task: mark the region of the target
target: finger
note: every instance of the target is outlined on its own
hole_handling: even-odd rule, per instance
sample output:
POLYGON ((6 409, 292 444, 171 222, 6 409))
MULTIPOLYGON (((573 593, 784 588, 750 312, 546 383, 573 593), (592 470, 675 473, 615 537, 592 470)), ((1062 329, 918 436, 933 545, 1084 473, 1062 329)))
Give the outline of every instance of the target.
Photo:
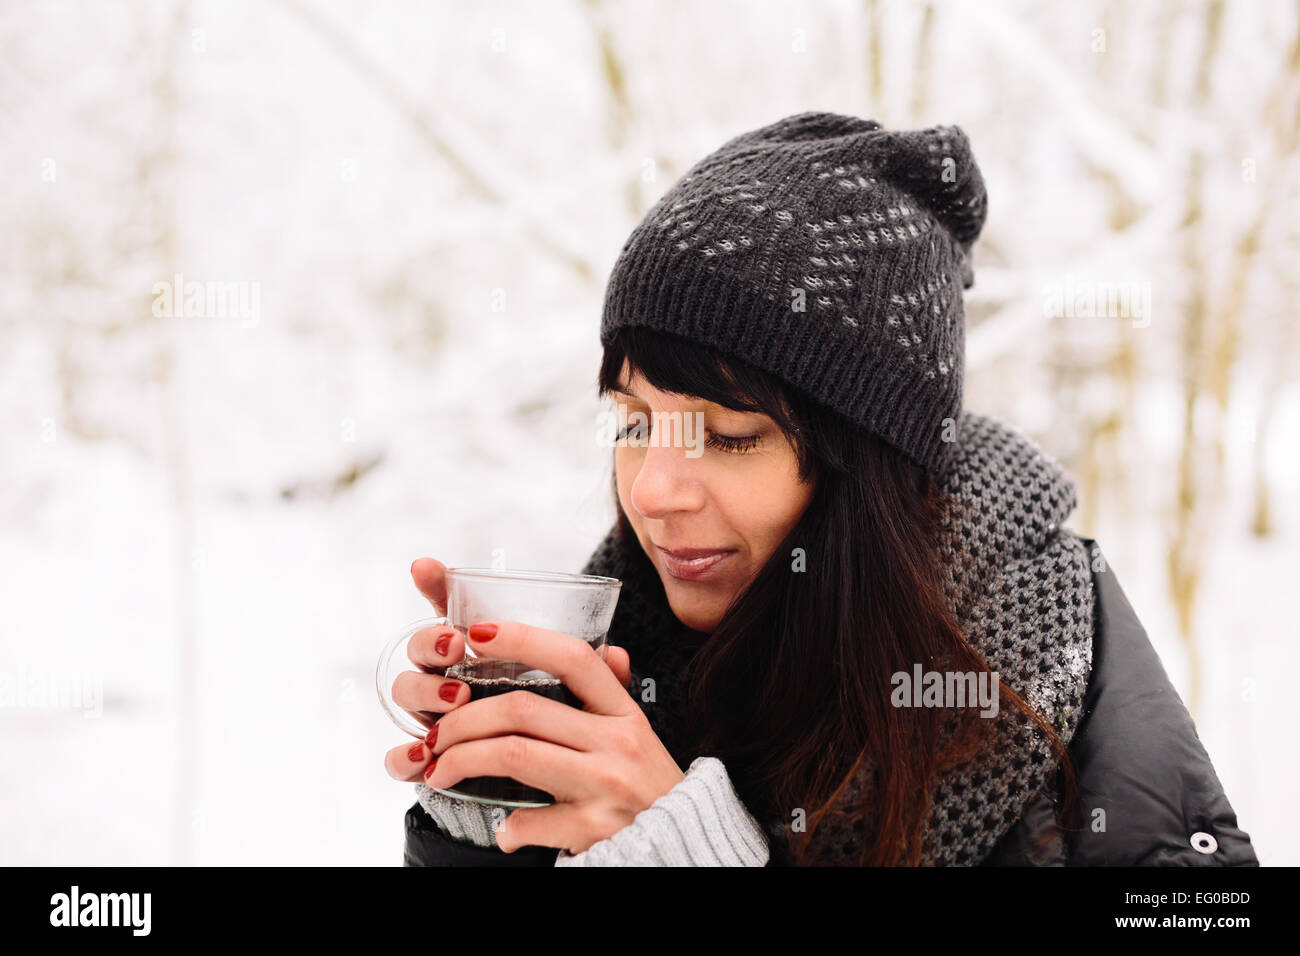
POLYGON ((447 598, 445 577, 446 567, 440 562, 431 558, 418 558, 411 566, 410 572, 417 588, 433 605, 439 616, 445 616, 447 598))
POLYGON ((411 712, 423 711, 445 713, 469 701, 469 687, 462 682, 434 674, 424 674, 413 671, 404 671, 395 678, 392 690, 393 701, 400 707, 411 712))
POLYGON ((589 798, 592 782, 600 780, 598 770, 593 767, 593 757, 556 744, 519 735, 509 735, 463 741, 442 752, 435 758, 433 771, 426 779, 427 785, 435 789, 446 789, 465 779, 480 776, 507 777, 550 793, 559 803, 589 798))
POLYGON ((609 748, 609 729, 606 715, 585 712, 567 704, 528 690, 518 690, 496 696, 472 701, 439 719, 434 754, 440 755, 455 745, 469 740, 519 734, 546 741, 577 751, 588 752, 609 748))
POLYGON ((460 633, 449 627, 434 626, 417 631, 407 643, 407 654, 412 663, 424 668, 444 668, 461 660, 464 652, 464 638, 460 633))
POLYGON ((526 846, 544 846, 567 849, 571 852, 580 852, 588 847, 574 848, 584 841, 585 826, 580 805, 571 803, 558 803, 548 807, 515 809, 497 828, 495 834, 497 846, 507 854, 526 846))
POLYGON ((423 778, 424 769, 431 759, 431 753, 423 741, 417 741, 413 744, 409 743, 390 749, 385 756, 385 770, 396 780, 416 782, 423 778))
POLYGON ((511 621, 476 622, 469 628, 468 643, 473 650, 486 656, 523 663, 556 676, 585 704, 584 709, 607 715, 624 715, 635 706, 625 688, 597 652, 586 642, 574 636, 511 621))
POLYGON ((621 685, 627 688, 631 680, 630 656, 626 650, 620 647, 609 645, 606 649, 605 660, 606 664, 619 680, 621 685))

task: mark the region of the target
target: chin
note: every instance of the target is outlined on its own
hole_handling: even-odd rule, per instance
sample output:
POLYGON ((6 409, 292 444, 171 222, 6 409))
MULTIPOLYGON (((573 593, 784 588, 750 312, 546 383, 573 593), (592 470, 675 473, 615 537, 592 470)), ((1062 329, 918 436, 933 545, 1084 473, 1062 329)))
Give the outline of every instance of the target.
POLYGON ((723 608, 715 607, 713 602, 706 602, 685 597, 679 591, 680 582, 670 578, 664 582, 671 611, 685 626, 702 633, 711 633, 720 621, 723 614, 723 608))

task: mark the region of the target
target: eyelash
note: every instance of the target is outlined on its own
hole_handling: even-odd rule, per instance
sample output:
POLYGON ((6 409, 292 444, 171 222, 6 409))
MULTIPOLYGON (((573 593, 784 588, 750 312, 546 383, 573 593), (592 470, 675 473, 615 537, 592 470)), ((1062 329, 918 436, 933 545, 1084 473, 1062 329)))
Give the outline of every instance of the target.
POLYGON ((745 436, 726 436, 709 431, 705 444, 711 447, 716 447, 726 452, 743 454, 751 450, 757 445, 760 436, 756 434, 745 436))
MULTIPOLYGON (((759 443, 760 435, 756 434, 744 436, 725 436, 707 429, 708 435, 704 445, 713 447, 728 453, 743 454, 752 450, 759 443)), ((632 426, 628 426, 620 430, 616 437, 616 441, 621 441, 627 438, 632 426)), ((641 430, 641 426, 636 426, 636 430, 641 430)))

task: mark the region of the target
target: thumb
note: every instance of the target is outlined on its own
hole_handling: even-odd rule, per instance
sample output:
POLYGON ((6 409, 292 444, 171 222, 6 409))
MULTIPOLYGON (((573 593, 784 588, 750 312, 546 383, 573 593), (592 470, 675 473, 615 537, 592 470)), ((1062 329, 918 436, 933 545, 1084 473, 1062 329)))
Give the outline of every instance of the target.
POLYGON ((619 680, 621 686, 627 689, 631 679, 630 657, 627 651, 619 646, 608 645, 605 650, 605 663, 619 680))
POLYGON ((420 592, 434 607, 440 617, 446 614, 447 593, 445 576, 446 568, 440 561, 428 557, 416 559, 412 564, 410 571, 413 581, 420 592))

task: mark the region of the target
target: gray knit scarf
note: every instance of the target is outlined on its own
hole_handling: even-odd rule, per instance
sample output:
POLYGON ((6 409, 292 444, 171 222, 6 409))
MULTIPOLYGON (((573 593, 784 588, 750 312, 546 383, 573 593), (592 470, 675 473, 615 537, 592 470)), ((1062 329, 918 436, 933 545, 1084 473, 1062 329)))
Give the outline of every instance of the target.
MULTIPOLYGON (((955 451, 940 480, 945 491, 968 507, 949 510, 945 519, 945 591, 968 640, 994 672, 1047 719, 1067 745, 1078 724, 1091 665, 1095 605, 1088 552, 1079 536, 1060 527, 1077 503, 1074 483, 1062 467, 1022 433, 996 419, 967 412, 962 417, 955 451)), ((1013 825, 1031 796, 1052 777, 1058 762, 1041 730, 1012 708, 1004 705, 993 719, 997 730, 984 758, 941 780, 934 793, 922 847, 922 865, 978 865, 1013 825)), ((683 769, 699 754, 683 751, 687 686, 673 678, 685 671, 692 655, 689 633, 671 612, 658 574, 636 541, 623 542, 617 523, 588 561, 583 572, 617 577, 624 581, 608 641, 629 650, 635 692, 643 675, 655 678, 655 700, 640 703, 659 737, 683 769)), ((860 833, 827 817, 813 835, 817 862, 854 864, 862 848, 860 833)), ((844 800, 869 799, 870 787, 865 774, 845 789, 844 800)), ((774 841, 773 862, 790 862, 782 841, 774 841)), ((791 821, 762 821, 774 837, 791 821)))

